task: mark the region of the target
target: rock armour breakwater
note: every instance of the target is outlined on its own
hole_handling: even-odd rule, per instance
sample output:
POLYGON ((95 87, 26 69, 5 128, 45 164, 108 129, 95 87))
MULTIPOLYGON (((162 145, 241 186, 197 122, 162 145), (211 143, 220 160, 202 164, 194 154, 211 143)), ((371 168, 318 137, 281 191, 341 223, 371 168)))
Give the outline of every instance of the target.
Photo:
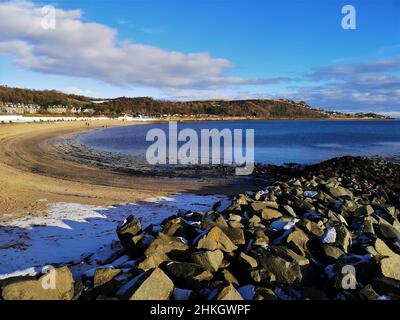
POLYGON ((259 191, 236 195, 229 207, 220 211, 218 202, 210 212, 178 212, 158 225, 151 225, 143 229, 134 213, 119 225, 116 230, 122 246, 118 256, 113 255, 104 265, 86 273, 74 283, 65 266, 60 271, 63 289, 58 296, 48 295, 39 288, 40 277, 3 280, 1 284, 3 299, 35 299, 39 298, 66 299, 160 299, 231 300, 346 299, 400 299, 400 263, 399 184, 400 166, 380 159, 354 158, 347 157, 335 159, 316 165, 293 171, 294 176, 259 191))

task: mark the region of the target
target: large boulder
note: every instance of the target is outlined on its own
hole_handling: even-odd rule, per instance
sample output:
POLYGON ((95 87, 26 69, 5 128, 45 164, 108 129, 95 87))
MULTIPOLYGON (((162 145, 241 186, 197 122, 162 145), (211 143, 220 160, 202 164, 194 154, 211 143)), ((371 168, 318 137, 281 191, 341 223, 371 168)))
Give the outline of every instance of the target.
POLYGON ((202 251, 193 253, 191 257, 193 261, 197 264, 201 266, 205 269, 212 272, 216 272, 219 268, 224 258, 223 252, 220 250, 217 250, 213 251, 202 251))
POLYGON ((381 222, 378 226, 378 232, 383 239, 390 241, 396 242, 400 242, 400 233, 396 228, 391 225, 390 224, 381 222))
POLYGON ((400 255, 396 255, 391 257, 386 257, 381 260, 380 259, 380 264, 382 273, 385 277, 397 280, 400 280, 400 255))
POLYGON ((324 231, 322 227, 317 223, 310 220, 304 218, 295 225, 300 228, 308 234, 312 236, 321 237, 324 233, 324 231))
POLYGON ((221 228, 221 229, 229 238, 235 245, 241 245, 245 244, 245 239, 244 232, 241 228, 225 227, 226 228, 221 228))
POLYGON ((170 298, 173 292, 174 288, 174 284, 170 278, 159 268, 154 268, 156 269, 149 270, 139 275, 121 287, 117 294, 120 298, 132 300, 166 300, 170 298))
POLYGON ((365 205, 360 207, 355 210, 355 215, 360 216, 369 216, 373 214, 374 212, 374 210, 372 206, 370 205, 365 205))
POLYGON ((234 285, 239 285, 239 282, 235 276, 227 269, 223 269, 221 272, 221 276, 223 280, 229 283, 236 284, 234 285))
POLYGON ((353 197, 353 193, 349 190, 341 186, 327 186, 327 190, 330 195, 335 198, 344 197, 353 197))
POLYGON ((289 248, 293 250, 294 252, 303 256, 307 256, 308 250, 307 245, 309 241, 309 237, 300 229, 295 227, 293 231, 289 234, 286 240, 286 242, 289 248))
POLYGON ((196 246, 197 249, 204 249, 212 251, 219 249, 225 252, 231 252, 236 251, 237 247, 223 231, 219 227, 215 226, 203 234, 199 236, 196 246))
POLYGON ((371 285, 366 285, 360 290, 359 294, 361 299, 366 300, 376 300, 379 298, 379 294, 377 294, 374 290, 371 285))
POLYGON ((249 269, 249 277, 253 282, 257 283, 270 284, 270 282, 277 280, 276 279, 275 275, 273 274, 268 270, 267 269, 258 267, 258 268, 249 269))
POLYGON ((118 280, 118 275, 122 275, 121 279, 125 278, 120 269, 106 268, 97 268, 94 274, 93 279, 93 293, 98 296, 106 295, 107 296, 113 296, 120 286, 122 282, 118 280))
POLYGON ((122 245, 125 249, 126 253, 134 257, 139 256, 142 252, 142 250, 139 250, 139 244, 143 239, 143 235, 139 233, 141 233, 141 224, 138 218, 133 215, 129 215, 123 222, 117 226, 117 230, 116 231, 122 245))
POLYGON ((150 244, 147 248, 144 253, 146 257, 150 257, 156 254, 158 255, 163 254, 167 254, 168 256, 172 256, 176 255, 180 256, 184 252, 188 250, 188 246, 186 242, 185 242, 183 238, 169 236, 162 233, 159 233, 158 237, 153 241, 150 244))
POLYGON ((206 270, 201 266, 197 264, 185 262, 170 262, 165 265, 164 269, 167 274, 171 277, 178 286, 182 288, 186 288, 196 283, 214 278, 210 271, 206 270))
POLYGON ((347 228, 344 224, 341 224, 336 227, 335 226, 337 237, 336 235, 336 240, 335 244, 346 253, 347 253, 352 243, 352 238, 351 234, 347 228))
POLYGON ((302 276, 300 268, 298 264, 294 262, 290 262, 282 258, 274 256, 266 256, 262 261, 263 267, 270 271, 275 277, 277 282, 280 282, 286 284, 292 284, 300 280, 301 280, 302 276))
POLYGON ((267 207, 267 208, 261 210, 261 215, 263 219, 268 220, 276 219, 282 217, 282 213, 281 213, 276 209, 267 207))
POLYGON ((214 300, 243 300, 243 298, 240 294, 235 288, 232 284, 227 284, 229 285, 224 286, 217 294, 214 298, 212 295, 211 299, 214 300))
POLYGON ((255 259, 251 256, 243 252, 241 252, 239 256, 240 257, 240 261, 243 263, 246 268, 256 268, 258 265, 258 263, 256 259, 255 259))
POLYGON ((122 271, 120 269, 106 268, 97 268, 94 274, 93 281, 93 286, 94 288, 98 288, 107 284, 108 283, 122 271))
POLYGON ((389 278, 381 277, 373 280, 372 285, 374 289, 374 290, 383 295, 384 294, 392 294, 396 296, 400 297, 400 281, 398 280, 393 279, 389 278))
POLYGON ((300 266, 305 266, 309 264, 310 263, 309 259, 303 256, 296 253, 290 249, 284 246, 280 246, 276 245, 278 246, 269 246, 269 248, 271 252, 274 256, 277 256, 282 258, 290 262, 292 262, 299 265, 300 266))
POLYGON ((164 262, 169 261, 170 261, 170 258, 163 252, 156 252, 149 256, 145 257, 145 259, 138 264, 138 268, 143 270, 146 271, 157 267, 164 262))
POLYGON ((74 281, 71 273, 67 267, 61 267, 63 268, 49 269, 49 272, 37 279, 24 280, 20 280, 3 285, 1 289, 2 293, 2 298, 5 300, 72 300, 74 296, 74 281))
POLYGON ((344 252, 340 249, 334 246, 326 244, 324 244, 321 249, 322 249, 322 256, 325 262, 329 264, 334 263, 338 260, 339 260, 342 255, 344 255, 344 252))
POLYGON ((321 242, 324 244, 334 245, 340 248, 340 249, 346 253, 348 252, 348 250, 352 243, 352 239, 351 234, 348 230, 344 224, 339 224, 339 225, 328 227, 325 231, 324 235, 321 238, 321 242))
POLYGON ((141 224, 139 220, 136 216, 132 215, 129 215, 123 222, 117 226, 117 234, 120 240, 123 244, 128 241, 129 242, 133 236, 137 235, 141 230, 141 224))
POLYGON ((391 250, 386 244, 385 242, 378 238, 373 241, 370 246, 366 247, 366 251, 379 259, 379 258, 386 257, 395 257, 396 253, 391 250))

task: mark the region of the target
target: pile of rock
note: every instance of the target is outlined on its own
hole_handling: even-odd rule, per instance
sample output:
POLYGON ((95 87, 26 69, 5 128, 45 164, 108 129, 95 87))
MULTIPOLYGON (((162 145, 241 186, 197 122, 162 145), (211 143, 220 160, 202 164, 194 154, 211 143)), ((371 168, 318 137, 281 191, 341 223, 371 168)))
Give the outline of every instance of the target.
POLYGON ((61 286, 54 296, 47 295, 37 286, 40 279, 11 281, 2 285, 2 299, 41 298, 78 299, 195 299, 210 300, 339 299, 400 299, 400 242, 399 197, 394 184, 387 185, 374 175, 374 181, 350 174, 341 176, 336 169, 319 171, 314 169, 315 176, 309 171, 304 176, 277 183, 263 190, 236 196, 229 207, 221 211, 214 210, 207 212, 180 212, 157 225, 151 225, 142 229, 140 222, 133 214, 117 227, 117 233, 125 252, 116 260, 88 272, 74 286, 66 268, 62 268, 61 286))

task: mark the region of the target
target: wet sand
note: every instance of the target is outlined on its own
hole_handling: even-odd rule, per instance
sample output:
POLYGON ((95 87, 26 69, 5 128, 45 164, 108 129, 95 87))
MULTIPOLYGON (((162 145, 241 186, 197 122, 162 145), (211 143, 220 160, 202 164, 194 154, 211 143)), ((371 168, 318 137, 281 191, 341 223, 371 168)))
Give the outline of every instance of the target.
POLYGON ((229 183, 223 178, 210 180, 188 178, 140 176, 116 172, 107 168, 101 168, 62 158, 50 141, 63 136, 82 132, 103 126, 134 125, 145 124, 141 122, 103 121, 91 121, 89 128, 85 126, 85 122, 67 122, 23 124, 6 124, 0 125, 0 222, 17 218, 26 215, 33 215, 45 213, 48 204, 58 202, 68 202, 98 205, 111 205, 136 201, 156 196, 163 196, 176 193, 187 192, 202 194, 233 194, 254 188, 251 184, 247 185, 229 183))

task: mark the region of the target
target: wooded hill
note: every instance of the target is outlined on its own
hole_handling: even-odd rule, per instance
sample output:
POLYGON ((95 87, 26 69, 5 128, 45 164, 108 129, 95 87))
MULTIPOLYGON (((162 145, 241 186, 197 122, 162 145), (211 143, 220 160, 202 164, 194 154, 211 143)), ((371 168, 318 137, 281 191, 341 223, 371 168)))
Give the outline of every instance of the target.
MULTIPOLYGON (((241 100, 223 100, 189 101, 182 102, 159 100, 147 97, 134 97, 136 98, 122 97, 113 99, 101 100, 94 98, 77 95, 63 93, 55 90, 45 90, 43 91, 0 86, 0 103, 31 104, 35 104, 40 106, 44 109, 54 105, 60 105, 68 107, 76 107, 84 109, 94 109, 96 115, 118 116, 126 114, 133 115, 141 114, 147 116, 175 115, 186 116, 192 115, 197 116, 202 116, 206 115, 230 117, 287 118, 341 118, 351 116, 347 114, 328 112, 321 109, 312 108, 304 102, 297 102, 286 99, 263 99, 241 100)), ((357 115, 358 118, 363 115, 357 115)))

